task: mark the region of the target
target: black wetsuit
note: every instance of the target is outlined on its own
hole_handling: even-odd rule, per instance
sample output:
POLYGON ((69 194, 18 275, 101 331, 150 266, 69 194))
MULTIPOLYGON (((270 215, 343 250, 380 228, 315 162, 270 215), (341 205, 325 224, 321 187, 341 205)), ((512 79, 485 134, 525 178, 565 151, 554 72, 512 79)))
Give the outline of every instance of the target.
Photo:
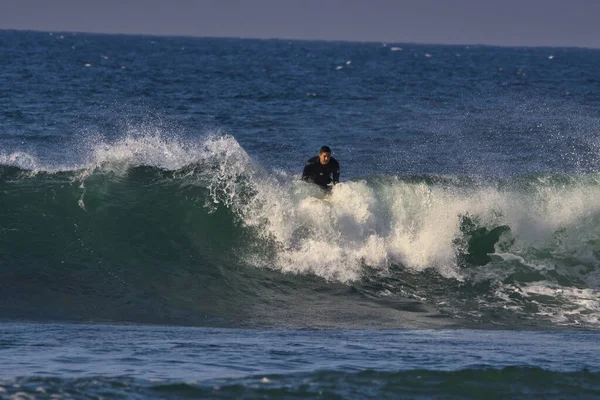
POLYGON ((332 182, 335 184, 339 182, 340 173, 340 169, 338 161, 335 158, 331 157, 328 164, 321 164, 318 155, 308 160, 304 168, 302 176, 302 180, 316 184, 326 189, 328 184, 332 182))

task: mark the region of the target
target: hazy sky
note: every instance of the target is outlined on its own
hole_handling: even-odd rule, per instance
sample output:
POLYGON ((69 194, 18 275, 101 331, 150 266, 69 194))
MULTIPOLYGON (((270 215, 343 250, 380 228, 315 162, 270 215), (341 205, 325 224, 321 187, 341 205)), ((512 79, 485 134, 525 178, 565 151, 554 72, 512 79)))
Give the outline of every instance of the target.
POLYGON ((66 31, 169 35, 216 36, 263 38, 282 38, 431 43, 566 46, 600 47, 600 0, 245 0, 0 0, 0 29, 28 29, 50 31, 66 31))

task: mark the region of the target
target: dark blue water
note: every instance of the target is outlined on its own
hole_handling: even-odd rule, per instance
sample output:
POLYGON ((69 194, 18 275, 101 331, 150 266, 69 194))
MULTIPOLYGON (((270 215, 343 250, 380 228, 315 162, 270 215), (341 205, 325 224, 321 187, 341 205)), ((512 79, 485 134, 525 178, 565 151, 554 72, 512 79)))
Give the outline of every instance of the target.
POLYGON ((360 330, 250 330, 133 326, 40 324, 6 323, 0 328, 3 355, 12 361, 0 367, 0 393, 17 397, 19 393, 39 398, 65 397, 88 398, 106 397, 127 398, 270 398, 287 397, 348 398, 466 398, 563 398, 567 397, 594 398, 600 394, 597 334, 588 332, 541 332, 405 330, 370 331, 360 330))
POLYGON ((0 31, 0 318, 1 395, 114 397, 354 397, 358 398, 517 397, 526 392, 539 398, 590 397, 598 396, 595 340, 600 318, 600 161, 600 82, 598 49, 532 48, 157 37, 0 31), (299 179, 304 163, 326 143, 342 166, 342 182, 327 195, 299 179), (177 351, 180 339, 192 347, 189 353, 177 351))

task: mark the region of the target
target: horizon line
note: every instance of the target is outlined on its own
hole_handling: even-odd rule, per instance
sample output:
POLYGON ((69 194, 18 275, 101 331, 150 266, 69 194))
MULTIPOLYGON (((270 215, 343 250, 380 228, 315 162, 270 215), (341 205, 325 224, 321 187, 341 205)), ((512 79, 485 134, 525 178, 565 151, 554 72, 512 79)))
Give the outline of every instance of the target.
POLYGON ((303 42, 336 42, 349 43, 393 45, 411 45, 434 46, 463 47, 473 46, 480 47, 521 48, 574 49, 600 50, 600 47, 596 47, 569 45, 521 45, 474 43, 450 43, 428 42, 408 41, 404 42, 400 41, 370 40, 342 39, 308 38, 286 37, 271 37, 249 36, 244 37, 236 36, 209 36, 189 34, 182 34, 132 33, 91 31, 65 30, 52 30, 32 28, 0 28, 0 32, 12 31, 17 32, 29 32, 36 33, 61 34, 65 33, 72 34, 82 34, 112 36, 139 36, 173 38, 212 39, 260 40, 273 40, 303 42))

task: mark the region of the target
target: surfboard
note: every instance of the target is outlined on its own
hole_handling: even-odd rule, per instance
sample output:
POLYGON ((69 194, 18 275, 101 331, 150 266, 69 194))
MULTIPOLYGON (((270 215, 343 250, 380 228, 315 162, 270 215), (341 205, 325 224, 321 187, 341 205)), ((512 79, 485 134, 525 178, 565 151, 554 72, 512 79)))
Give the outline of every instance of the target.
POLYGON ((325 202, 331 202, 330 198, 329 196, 321 197, 316 197, 310 196, 312 197, 307 197, 306 199, 311 202, 320 202, 318 203, 325 202))
POLYGON ((308 197, 303 200, 304 204, 314 206, 331 205, 332 201, 331 196, 327 195, 323 197, 308 197))

